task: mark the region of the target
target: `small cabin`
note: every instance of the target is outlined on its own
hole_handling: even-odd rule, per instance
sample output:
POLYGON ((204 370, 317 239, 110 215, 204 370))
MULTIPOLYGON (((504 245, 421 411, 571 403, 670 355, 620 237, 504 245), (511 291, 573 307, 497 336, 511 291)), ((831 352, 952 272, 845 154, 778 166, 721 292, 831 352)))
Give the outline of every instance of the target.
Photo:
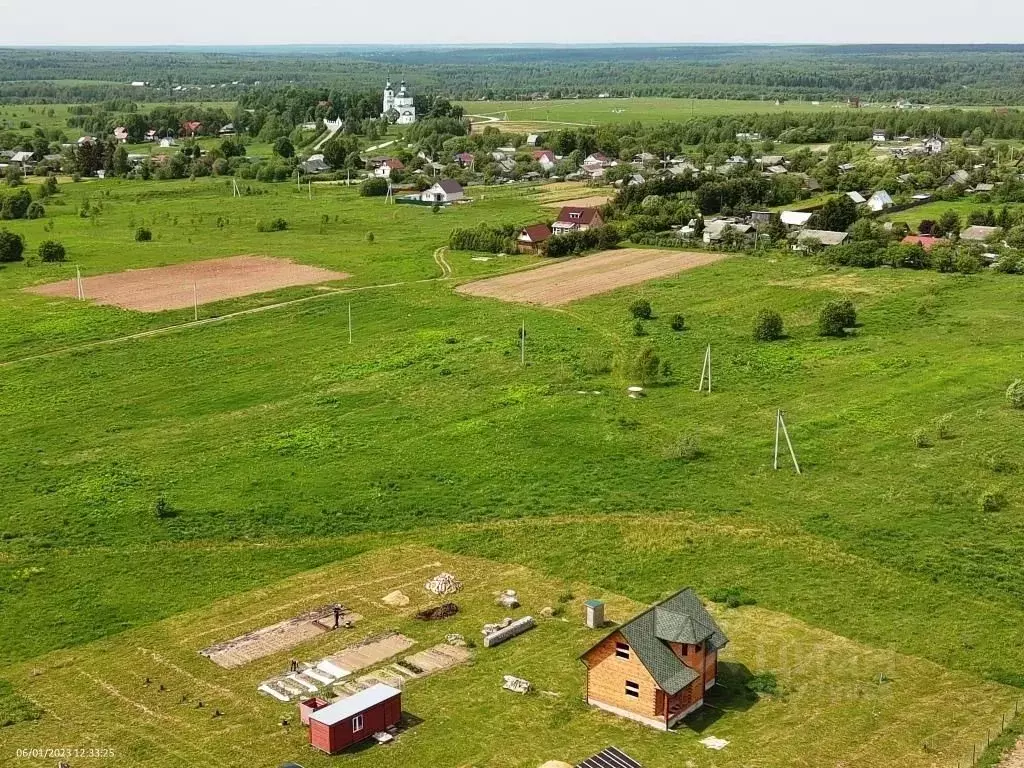
POLYGON ((582 655, 581 659, 586 666, 586 701, 590 705, 661 730, 668 730, 689 714, 703 706, 705 692, 716 684, 719 652, 729 641, 694 591, 686 588, 620 626, 582 655))
POLYGON ((371 737, 375 734, 397 725, 401 718, 401 691, 385 684, 376 684, 349 697, 315 710, 309 716, 310 744, 328 754, 336 754, 371 737))

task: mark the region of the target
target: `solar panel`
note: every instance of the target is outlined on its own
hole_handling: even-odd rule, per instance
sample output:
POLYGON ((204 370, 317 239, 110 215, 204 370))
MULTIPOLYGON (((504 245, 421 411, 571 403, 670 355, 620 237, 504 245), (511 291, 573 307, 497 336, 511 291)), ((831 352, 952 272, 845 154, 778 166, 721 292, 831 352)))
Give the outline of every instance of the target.
POLYGON ((608 747, 597 754, 579 763, 575 768, 643 768, 641 764, 618 749, 614 747, 608 747))

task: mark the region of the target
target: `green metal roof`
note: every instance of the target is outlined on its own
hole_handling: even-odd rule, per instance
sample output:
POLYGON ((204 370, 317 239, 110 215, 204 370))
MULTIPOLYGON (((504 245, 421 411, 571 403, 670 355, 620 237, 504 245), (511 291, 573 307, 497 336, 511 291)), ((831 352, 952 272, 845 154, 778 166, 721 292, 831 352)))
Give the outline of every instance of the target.
POLYGON ((603 601, 595 599, 585 601, 585 605, 591 607, 599 607, 603 605, 603 601))
POLYGON ((661 688, 669 695, 674 695, 699 677, 699 673, 683 663, 667 644, 672 642, 696 645, 707 641, 710 650, 716 651, 725 646, 728 640, 694 591, 686 588, 637 616, 616 630, 622 633, 639 659, 661 688))

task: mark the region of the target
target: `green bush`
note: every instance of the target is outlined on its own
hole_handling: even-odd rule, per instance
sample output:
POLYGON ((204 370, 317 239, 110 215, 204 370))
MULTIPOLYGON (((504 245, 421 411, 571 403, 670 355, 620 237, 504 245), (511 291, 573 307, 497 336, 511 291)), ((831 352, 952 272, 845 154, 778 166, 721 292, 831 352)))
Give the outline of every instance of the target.
POLYGON ((913 437, 914 445, 918 448, 926 448, 931 447, 932 442, 927 430, 920 428, 915 431, 913 437))
POLYGON ((5 230, 0 230, 0 263, 7 262, 15 262, 23 260, 23 254, 25 245, 22 236, 5 230))
POLYGON ((26 218, 33 220, 43 218, 45 215, 45 208, 39 201, 32 201, 26 212, 26 218))
POLYGON ((989 513, 999 511, 1005 504, 1005 498, 1000 492, 992 490, 986 490, 981 495, 979 499, 979 506, 982 512, 989 513))
POLYGON ((953 416, 950 412, 940 417, 936 422, 936 430, 938 438, 942 440, 952 439, 953 435, 951 424, 953 416))
POLYGON ((154 513, 158 519, 167 519, 176 517, 177 513, 164 497, 160 496, 156 500, 154 504, 154 513))
POLYGON ((685 330, 685 317, 681 314, 676 314, 671 317, 670 325, 673 331, 681 331, 685 330))
POLYGON ((781 315, 776 311, 769 309, 761 309, 755 317, 753 329, 753 337, 755 341, 769 342, 782 338, 783 334, 783 321, 781 315))
POLYGON ((263 220, 257 222, 257 232, 274 232, 287 230, 288 226, 287 221, 282 218, 276 218, 265 223, 263 220))
POLYGON ((703 455, 698 436, 692 433, 688 433, 679 438, 670 448, 669 453, 669 458, 679 461, 684 462, 694 461, 703 455))
POLYGON ((148 242, 152 240, 152 234, 151 230, 145 227, 139 227, 135 233, 134 239, 138 242, 148 242))
POLYGON ((824 336, 840 337, 846 335, 846 329, 852 327, 856 324, 856 311, 851 301, 830 301, 825 304, 820 311, 818 321, 818 329, 819 335, 824 336))
POLYGON ((714 602, 726 605, 731 608, 735 608, 746 605, 752 605, 756 604, 756 600, 751 596, 741 587, 729 587, 711 592, 709 598, 714 602))
POLYGON ((632 369, 632 373, 635 379, 643 385, 647 385, 656 381, 658 374, 660 363, 660 359, 652 347, 646 347, 638 353, 633 362, 632 369))
POLYGON ((653 315, 652 307, 649 301, 645 299, 637 299, 630 304, 629 310, 633 318, 647 320, 651 319, 653 315))
POLYGON ((373 177, 366 180, 360 185, 360 195, 367 197, 386 196, 389 188, 389 183, 387 179, 373 177))
POLYGON ((634 323, 632 328, 634 336, 639 337, 643 337, 647 335, 646 329, 642 320, 637 319, 634 323))
POLYGON ((366 233, 365 240, 367 243, 372 245, 375 241, 375 234, 371 231, 366 233))
POLYGON ((610 356, 604 350, 589 349, 584 356, 582 363, 582 369, 584 374, 592 376, 605 374, 610 372, 612 368, 610 356))
POLYGON ((1010 406, 1015 409, 1024 409, 1024 381, 1017 379, 1010 384, 1005 393, 1006 398, 1010 406))
POLYGON ((49 263, 62 262, 66 260, 66 252, 65 248, 59 241, 48 240, 41 243, 38 249, 38 254, 41 261, 49 263))
POLYGON ((779 687, 776 675, 771 672, 767 671, 752 675, 746 682, 746 688, 750 691, 758 694, 771 695, 777 695, 779 692, 779 687))
POLYGON ((453 250, 486 252, 493 253, 513 253, 517 250, 516 239, 519 229, 513 225, 508 224, 493 226, 483 223, 473 228, 454 229, 450 234, 448 246, 453 250))

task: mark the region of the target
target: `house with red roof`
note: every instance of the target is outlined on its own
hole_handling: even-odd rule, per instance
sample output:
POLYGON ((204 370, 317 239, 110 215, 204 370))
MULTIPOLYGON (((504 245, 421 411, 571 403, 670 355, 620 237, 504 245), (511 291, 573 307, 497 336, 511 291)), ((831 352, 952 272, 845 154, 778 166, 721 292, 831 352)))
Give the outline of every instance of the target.
POLYGON ((554 168, 557 162, 554 153, 550 150, 537 150, 532 153, 532 157, 546 172, 554 168))
POLYGON ((401 171, 405 169, 404 163, 397 158, 386 158, 377 164, 373 174, 380 178, 390 178, 392 171, 401 171))
POLYGON ((195 137, 198 132, 202 129, 202 123, 199 121, 187 121, 182 124, 183 132, 189 137, 195 137))
POLYGON ((945 245, 949 243, 948 240, 930 235, 908 235, 902 239, 901 244, 906 245, 919 245, 927 251, 931 250, 935 245, 945 245))
POLYGON ((519 252, 524 253, 536 253, 539 249, 542 243, 549 239, 552 235, 552 228, 543 222, 522 228, 517 238, 517 244, 519 252))
POLYGON ((467 152, 455 154, 454 159, 461 167, 466 168, 472 166, 475 160, 474 154, 467 152))
POLYGON ((129 135, 127 128, 120 126, 114 129, 113 133, 115 140, 121 143, 125 143, 128 141, 129 135))
POLYGON ((583 231, 604 226, 604 222, 597 208, 587 207, 566 206, 561 209, 556 221, 551 225, 552 233, 558 235, 574 231, 583 231))

